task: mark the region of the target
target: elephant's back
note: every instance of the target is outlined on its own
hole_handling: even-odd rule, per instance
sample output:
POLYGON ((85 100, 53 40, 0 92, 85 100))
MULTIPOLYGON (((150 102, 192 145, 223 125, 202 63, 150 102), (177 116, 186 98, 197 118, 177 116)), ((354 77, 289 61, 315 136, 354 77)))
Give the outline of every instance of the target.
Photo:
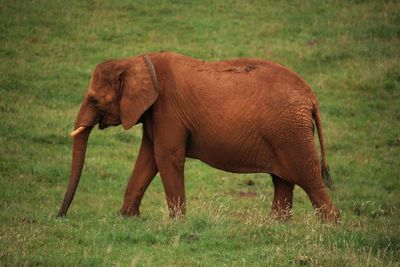
POLYGON ((276 62, 254 58, 241 58, 218 61, 209 61, 201 60, 172 52, 164 52, 159 55, 163 57, 164 66, 169 69, 173 77, 178 77, 177 82, 183 82, 179 88, 192 90, 193 94, 201 93, 212 96, 216 94, 228 97, 235 95, 239 97, 245 97, 254 94, 258 98, 266 97, 275 101, 276 97, 280 102, 282 97, 288 99, 296 97, 300 100, 308 99, 315 102, 315 96, 308 85, 301 76, 289 68, 276 62))

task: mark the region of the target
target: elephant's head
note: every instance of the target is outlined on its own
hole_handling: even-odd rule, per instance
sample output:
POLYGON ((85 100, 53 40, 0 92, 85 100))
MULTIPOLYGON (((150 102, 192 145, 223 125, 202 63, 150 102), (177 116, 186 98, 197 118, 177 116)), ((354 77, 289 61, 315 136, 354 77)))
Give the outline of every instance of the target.
POLYGON ((91 129, 98 123, 100 129, 121 124, 127 130, 137 123, 144 112, 155 102, 158 97, 159 93, 156 75, 152 64, 149 57, 145 56, 121 60, 116 60, 108 61, 98 65, 93 72, 88 90, 82 102, 75 124, 75 130, 70 134, 73 138, 73 148, 71 172, 68 187, 61 207, 58 214, 59 217, 65 216, 72 201, 79 182, 84 163, 87 142, 91 129))

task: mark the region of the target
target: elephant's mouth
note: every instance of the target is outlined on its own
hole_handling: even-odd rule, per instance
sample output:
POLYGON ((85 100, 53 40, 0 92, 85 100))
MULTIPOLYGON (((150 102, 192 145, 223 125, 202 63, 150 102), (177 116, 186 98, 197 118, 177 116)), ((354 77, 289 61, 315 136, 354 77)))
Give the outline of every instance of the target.
MULTIPOLYGON (((119 119, 110 118, 106 118, 102 116, 99 120, 98 122, 99 124, 99 129, 104 129, 110 126, 117 126, 121 124, 121 120, 119 119)), ((72 137, 73 137, 80 134, 82 132, 87 128, 90 126, 81 125, 70 134, 71 136, 72 137)))
POLYGON ((107 123, 106 125, 102 120, 100 120, 99 125, 99 129, 104 129, 108 127, 107 123))
POLYGON ((108 118, 104 116, 101 116, 99 122, 99 129, 104 129, 110 126, 117 126, 121 124, 121 120, 116 118, 108 118))

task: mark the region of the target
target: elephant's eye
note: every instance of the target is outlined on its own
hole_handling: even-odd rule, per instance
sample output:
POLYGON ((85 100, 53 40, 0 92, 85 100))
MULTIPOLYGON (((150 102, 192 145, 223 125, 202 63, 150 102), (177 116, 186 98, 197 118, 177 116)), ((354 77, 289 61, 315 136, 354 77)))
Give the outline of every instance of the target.
POLYGON ((91 105, 95 107, 95 108, 99 108, 99 102, 96 98, 92 97, 90 97, 89 100, 91 105))

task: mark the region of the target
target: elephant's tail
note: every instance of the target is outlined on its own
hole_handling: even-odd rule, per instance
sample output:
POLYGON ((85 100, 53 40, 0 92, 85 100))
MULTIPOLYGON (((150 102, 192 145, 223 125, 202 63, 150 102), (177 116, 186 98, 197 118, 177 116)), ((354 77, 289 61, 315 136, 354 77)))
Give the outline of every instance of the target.
POLYGON ((318 103, 314 103, 313 110, 312 114, 317 130, 321 151, 321 169, 323 180, 325 184, 328 188, 332 188, 333 186, 332 180, 330 175, 329 173, 329 169, 326 158, 324 141, 323 134, 322 126, 320 116, 319 108, 318 103))

